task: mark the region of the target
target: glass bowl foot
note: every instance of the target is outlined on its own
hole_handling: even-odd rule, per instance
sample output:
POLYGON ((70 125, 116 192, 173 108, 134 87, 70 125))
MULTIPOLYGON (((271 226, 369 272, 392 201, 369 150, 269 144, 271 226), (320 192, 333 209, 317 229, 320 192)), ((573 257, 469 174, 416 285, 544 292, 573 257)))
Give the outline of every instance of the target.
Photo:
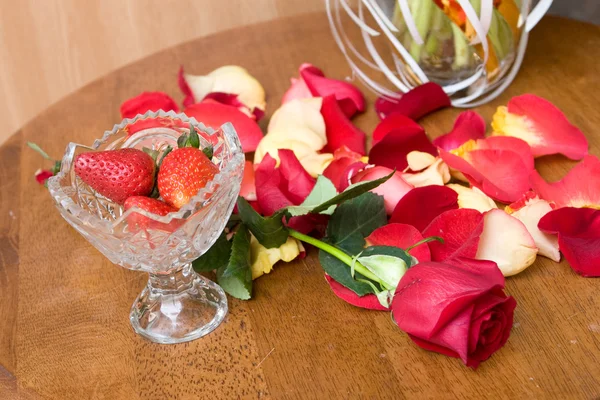
POLYGON ((199 338, 213 331, 223 320, 228 310, 227 300, 224 291, 215 283, 195 273, 189 263, 181 268, 169 274, 150 274, 149 282, 133 304, 130 316, 130 321, 135 331, 145 338, 156 343, 171 344, 186 342, 199 338))

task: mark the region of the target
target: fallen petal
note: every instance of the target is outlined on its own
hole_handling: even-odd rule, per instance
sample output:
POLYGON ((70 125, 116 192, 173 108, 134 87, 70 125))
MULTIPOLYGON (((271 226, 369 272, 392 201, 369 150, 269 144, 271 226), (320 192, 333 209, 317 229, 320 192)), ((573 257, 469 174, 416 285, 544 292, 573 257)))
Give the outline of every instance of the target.
POLYGON ((320 112, 322 105, 322 98, 311 98, 290 101, 281 106, 273 115, 270 120, 267 130, 268 134, 275 135, 279 138, 287 138, 304 142, 315 150, 321 150, 327 143, 326 128, 324 119, 320 112))
POLYGON ((419 151, 426 152, 437 157, 437 150, 431 143, 423 130, 418 131, 411 129, 391 130, 379 141, 372 147, 369 153, 369 163, 403 171, 408 167, 407 156, 411 151, 419 151))
POLYGON ((454 124, 452 131, 433 140, 434 145, 448 151, 458 148, 464 143, 471 139, 476 140, 485 138, 486 125, 484 119, 477 113, 473 111, 465 111, 458 116, 454 124))
MULTIPOLYGON (((400 223, 390 223, 375 230, 366 238, 367 246, 391 246, 406 249, 425 239, 418 229, 411 225, 400 223)), ((427 243, 422 243, 408 252, 420 262, 431 261, 431 254, 427 243)))
POLYGON ((274 158, 279 164, 279 155, 278 151, 281 149, 287 149, 292 150, 298 159, 301 159, 317 152, 316 150, 304 141, 300 141, 296 139, 290 139, 285 133, 280 135, 276 132, 271 132, 262 138, 256 149, 254 156, 254 163, 257 164, 261 163, 263 159, 267 154, 274 158))
MULTIPOLYGON (((380 122, 373 131, 372 138, 372 145, 374 146, 392 131, 399 130, 403 132, 406 137, 411 137, 424 133, 424 129, 416 122, 402 114, 394 114, 380 122)), ((435 147, 430 144, 425 151, 431 154, 435 154, 435 147)))
POLYGON ((190 99, 197 103, 203 99, 210 93, 217 92, 236 95, 240 102, 247 106, 251 110, 257 108, 264 111, 266 105, 264 89, 260 83, 245 69, 240 66, 229 65, 218 68, 203 76, 185 74, 182 67, 180 70, 179 84, 182 91, 186 96, 184 103, 185 106, 191 105, 190 99))
POLYGON ((494 261, 505 276, 511 276, 523 271, 535 261, 538 251, 533 238, 523 223, 500 209, 494 209, 484 214, 484 227, 481 235, 477 252, 476 259, 494 261))
POLYGON ((284 95, 281 102, 283 104, 293 100, 309 98, 313 97, 312 94, 303 79, 291 78, 291 85, 284 95))
POLYGON ((450 184, 445 185, 455 191, 458 195, 458 204, 459 208, 467 208, 474 209, 482 213, 486 212, 497 207, 496 203, 489 197, 479 189, 476 187, 469 188, 458 184, 450 184))
POLYGON ((433 261, 443 261, 459 257, 470 258, 475 258, 483 228, 483 215, 478 211, 471 209, 457 209, 444 212, 435 218, 422 232, 424 237, 439 236, 444 240, 444 244, 436 241, 428 243, 433 261))
POLYGON ((569 158, 576 160, 582 159, 588 152, 588 143, 583 133, 576 127, 570 123, 562 112, 549 101, 531 94, 525 94, 511 99, 506 107, 499 107, 493 118, 492 126, 494 130, 494 135, 505 135, 517 137, 527 142, 531 147, 535 157, 552 154, 563 154, 569 158))
POLYGON ((538 225, 539 229, 544 232, 554 234, 558 234, 558 242, 560 250, 575 272, 586 277, 600 277, 600 210, 585 208, 564 207, 547 213, 540 221, 538 225))
POLYGON ((325 121, 327 140, 327 146, 325 151, 329 152, 333 152, 337 149, 345 145, 351 150, 362 155, 365 155, 365 142, 366 138, 365 133, 360 130, 348 119, 339 106, 334 96, 328 96, 323 98, 321 110, 321 113, 325 121))
POLYGON ((423 170, 430 166, 436 162, 436 157, 429 153, 418 151, 412 151, 406 155, 408 167, 412 172, 418 172, 423 170))
POLYGON ((244 167, 244 172, 242 181, 241 186, 240 195, 250 202, 257 200, 255 178, 254 167, 252 161, 246 161, 244 167))
POLYGON ((333 154, 329 153, 313 153, 300 158, 299 160, 304 169, 315 179, 318 175, 323 175, 325 169, 329 166, 333 159, 333 154))
POLYGON ((534 170, 530 178, 533 190, 538 193, 541 198, 555 203, 557 207, 590 207, 595 208, 600 207, 600 181, 598 178, 600 175, 600 160, 596 157, 592 155, 586 155, 582 161, 573 168, 559 181, 552 183, 548 183, 534 170))
POLYGON ((179 108, 177 104, 170 96, 163 92, 144 92, 137 96, 129 99, 122 103, 120 110, 121 116, 123 119, 128 118, 133 118, 139 114, 142 115, 149 111, 155 112, 161 110, 166 112, 171 111, 179 112, 179 108))
POLYGON ((300 255, 301 249, 299 243, 295 238, 289 237, 285 243, 279 247, 268 249, 261 245, 256 238, 252 234, 250 244, 250 268, 253 280, 265 274, 270 273, 277 262, 281 261, 286 262, 290 262, 300 255))
POLYGON ((391 216, 390 224, 397 223, 405 224, 414 226, 418 231, 422 231, 433 222, 441 214, 449 210, 456 210, 458 206, 457 200, 458 196, 453 190, 443 186, 426 186, 413 189, 406 194, 397 204, 391 216))
POLYGON ((261 129, 255 121, 234 107, 214 102, 206 102, 192 105, 185 109, 184 113, 190 117, 194 117, 198 121, 213 129, 218 129, 227 122, 231 122, 240 140, 244 152, 250 152, 255 151, 263 136, 261 129))
POLYGON ((415 173, 406 173, 402 174, 404 179, 415 187, 421 187, 433 185, 438 185, 443 186, 450 181, 451 177, 448 165, 440 158, 438 158, 433 164, 423 171, 415 173))
POLYGON ((353 85, 344 81, 326 78, 321 70, 310 64, 303 64, 300 68, 300 75, 313 96, 319 97, 334 96, 340 108, 346 117, 350 118, 358 112, 363 112, 365 109, 365 102, 364 97, 361 91, 353 85))
MULTIPOLYGON (((404 180, 401 173, 396 172, 389 180, 372 190, 370 191, 384 197, 384 203, 387 214, 390 215, 400 200, 414 188, 404 180)), ((353 176, 351 180, 352 183, 375 180, 386 176, 394 171, 385 167, 376 166, 374 167, 367 168, 353 176)))
POLYGON ((335 295, 346 302, 357 307, 374 310, 388 311, 389 309, 380 304, 379 300, 375 294, 368 294, 362 297, 357 295, 356 293, 342 285, 325 273, 325 277, 335 295))
POLYGON ((521 201, 512 204, 506 207, 505 211, 523 223, 533 238, 536 246, 539 250, 538 254, 549 258, 556 262, 560 262, 560 254, 559 250, 558 239, 556 235, 552 235, 541 232, 538 225, 541 218, 553 209, 552 205, 548 202, 539 198, 534 192, 528 192, 521 201))
POLYGON ((380 118, 385 119, 389 114, 398 113, 407 116, 413 120, 417 120, 428 114, 441 108, 452 106, 450 99, 440 86, 433 82, 429 82, 419 86, 402 95, 399 100, 389 100, 382 97, 378 98, 375 103, 375 109, 380 118))

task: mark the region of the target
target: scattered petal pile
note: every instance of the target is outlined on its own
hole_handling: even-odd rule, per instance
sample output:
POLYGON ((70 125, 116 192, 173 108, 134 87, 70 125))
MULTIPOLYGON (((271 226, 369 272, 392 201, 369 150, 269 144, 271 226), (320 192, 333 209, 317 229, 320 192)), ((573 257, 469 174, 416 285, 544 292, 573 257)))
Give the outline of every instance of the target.
MULTIPOLYGON (((238 133, 244 152, 254 153, 245 164, 240 198, 230 223, 212 249, 193 264, 198 271, 210 270, 215 256, 223 257, 226 265, 232 253, 232 236, 251 233, 248 258, 246 279, 254 279, 271 272, 278 261, 288 262, 305 254, 303 242, 317 248, 325 277, 335 296, 356 307, 391 311, 396 323, 419 347, 457 358, 473 369, 504 345, 509 337, 516 301, 504 292, 505 277, 520 273, 533 264, 538 254, 558 262, 562 253, 571 267, 582 276, 600 276, 600 159, 588 153, 588 143, 582 132, 553 104, 531 93, 515 97, 495 112, 488 137, 485 120, 473 110, 460 113, 450 131, 432 141, 417 120, 438 109, 451 106, 449 98, 436 83, 426 83, 401 96, 400 100, 378 99, 374 107, 381 120, 372 133, 373 145, 367 153, 365 134, 350 119, 367 108, 362 92, 349 81, 332 79, 312 64, 302 64, 263 134, 257 122, 266 111, 265 90, 247 70, 238 66, 225 66, 201 76, 179 72, 179 85, 184 96, 182 112, 215 129, 230 121, 238 133), (547 183, 535 168, 534 158, 557 153, 580 162, 558 182, 547 183)), ((149 110, 180 111, 178 103, 163 92, 145 92, 122 103, 122 118, 132 118, 149 110)), ((252 280, 225 288, 232 297, 251 298, 252 280)), ((40 184, 57 172, 57 162, 53 169, 35 173, 40 184)), ((129 135, 149 127, 143 120, 130 129, 129 135)), ((50 160, 38 146, 29 145, 50 160)), ((167 118, 157 123, 169 126, 167 118)))

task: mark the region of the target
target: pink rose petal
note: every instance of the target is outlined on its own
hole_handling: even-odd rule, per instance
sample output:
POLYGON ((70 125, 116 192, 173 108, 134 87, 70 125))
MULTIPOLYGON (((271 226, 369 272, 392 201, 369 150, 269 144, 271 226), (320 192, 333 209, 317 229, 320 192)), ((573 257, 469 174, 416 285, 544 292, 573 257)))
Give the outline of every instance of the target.
POLYGON ((137 96, 129 99, 122 103, 120 110, 122 118, 133 118, 139 114, 143 114, 149 111, 155 112, 161 110, 166 112, 171 111, 179 112, 179 108, 177 104, 170 96, 163 92, 144 92, 137 96))
POLYGON ((585 208, 581 208, 565 207, 560 209, 554 210, 546 214, 540 221, 538 226, 541 231, 558 235, 559 248, 574 271, 583 276, 588 277, 600 277, 600 210, 585 208))
POLYGON ((483 231, 483 216, 479 211, 471 209, 458 209, 444 212, 431 222, 431 224, 422 231, 424 237, 439 236, 444 240, 444 244, 436 241, 428 243, 433 261, 443 261, 458 257, 475 258, 477 251, 479 242, 479 238, 483 231))
POLYGON ((584 159, 567 173, 560 181, 552 183, 548 183, 541 177, 537 171, 533 171, 530 178, 533 189, 543 199, 553 202, 559 207, 583 207, 587 206, 600 207, 600 161, 596 156, 590 155, 586 155, 584 159))
POLYGON ((327 145, 324 151, 329 152, 333 152, 337 149, 345 145, 351 150, 362 155, 365 155, 365 142, 366 138, 365 133, 358 129, 346 116, 340 108, 334 96, 328 96, 323 98, 321 109, 321 113, 324 119, 326 127, 327 145))
POLYGON ((296 79, 298 78, 291 78, 291 85, 289 89, 285 93, 282 99, 281 103, 284 104, 288 102, 296 99, 300 99, 309 98, 313 97, 311 92, 302 78, 296 79))
MULTIPOLYGON (((346 188, 350 179, 353 175, 349 176, 348 174, 350 166, 358 162, 362 158, 361 154, 352 151, 345 146, 342 146, 334 152, 334 159, 323 172, 323 175, 332 181, 332 182, 340 192, 346 188)), ((362 166, 361 169, 365 166, 361 162, 362 166)))
MULTIPOLYGON (((400 223, 391 223, 373 231, 370 236, 365 239, 369 246, 388 246, 397 247, 405 250, 424 239, 421 233, 413 226, 400 223)), ((420 262, 431 261, 431 254, 427 243, 422 243, 408 252, 420 262)))
POLYGON ((342 285, 325 273, 325 277, 333 292, 336 296, 348 303, 357 307, 373 310, 387 311, 388 309, 381 304, 375 294, 368 294, 364 296, 358 296, 356 293, 342 285))
POLYGON ((198 121, 214 129, 218 129, 224 124, 228 122, 232 123, 240 140, 244 152, 250 152, 255 151, 260 141, 263 137, 262 131, 255 121, 234 107, 210 101, 194 104, 185 109, 184 113, 190 117, 194 117, 198 121))
POLYGON ((433 140, 434 145, 448 151, 458 148, 464 143, 472 139, 476 140, 485 138, 486 126, 484 119, 477 113, 473 111, 465 111, 458 116, 454 124, 452 131, 433 140))
POLYGON ((428 114, 441 108, 447 107, 451 106, 451 101, 447 95, 440 86, 432 82, 430 82, 419 86, 402 95, 400 99, 396 101, 386 99, 381 97, 376 100, 375 107, 377 113, 381 119, 385 119, 389 114, 398 113, 407 116, 414 120, 417 120, 428 114))
POLYGON ((221 104, 232 106, 236 108, 256 121, 259 121, 264 115, 264 111, 258 108, 251 110, 244 104, 238 99, 238 95, 234 94, 219 92, 213 92, 206 95, 202 101, 203 102, 211 101, 211 100, 221 104))
POLYGON ((242 180, 240 193, 239 195, 243 197, 250 202, 251 201, 255 201, 257 200, 255 179, 255 175, 253 163, 250 161, 245 161, 243 178, 242 180))
POLYGON ((326 78, 321 70, 310 64, 303 64, 300 68, 300 75, 313 96, 320 97, 334 96, 340 108, 346 117, 350 118, 357 113, 365 110, 365 102, 364 97, 360 90, 353 85, 344 81, 326 78))
POLYGON ((445 211, 458 209, 458 194, 453 190, 444 186, 432 186, 417 187, 407 193, 397 204, 391 216, 390 223, 401 223, 411 225, 420 231, 423 231, 436 218, 445 211))
POLYGON ((192 92, 185 78, 183 64, 178 71, 178 84, 181 91, 184 95, 183 106, 188 107, 200 101, 201 99, 196 100, 194 97, 192 92))
MULTIPOLYGON (((525 94, 512 98, 509 102, 507 108, 508 113, 517 116, 523 117, 523 122, 519 124, 517 131, 520 138, 525 139, 531 146, 535 157, 552 154, 563 154, 569 158, 576 160, 582 159, 588 152, 588 143, 583 133, 576 127, 570 123, 562 112, 549 101, 532 94, 525 94)), ((494 128, 508 135, 515 134, 507 122, 497 124, 495 118, 494 128)))
MULTIPOLYGON (((409 184, 402 178, 402 174, 396 171, 390 179, 381 185, 371 191, 384 197, 384 203, 386 212, 390 215, 402 197, 409 193, 413 188, 413 186, 409 184)), ((353 176, 351 180, 352 183, 356 183, 364 181, 369 181, 378 179, 388 175, 393 172, 390 168, 376 166, 378 167, 367 168, 353 176)))

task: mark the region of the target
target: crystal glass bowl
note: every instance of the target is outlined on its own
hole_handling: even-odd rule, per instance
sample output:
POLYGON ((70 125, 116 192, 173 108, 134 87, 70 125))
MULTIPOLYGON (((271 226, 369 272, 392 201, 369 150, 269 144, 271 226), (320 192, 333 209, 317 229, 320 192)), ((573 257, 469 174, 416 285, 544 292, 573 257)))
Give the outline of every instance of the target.
POLYGON ((178 343, 196 339, 212 331, 221 323, 227 312, 227 301, 224 292, 218 285, 194 272, 190 263, 209 249, 224 229, 239 192, 243 173, 244 156, 237 134, 230 123, 215 131, 180 113, 157 111, 139 115, 133 119, 126 119, 95 141, 91 147, 73 143, 68 145, 62 161, 61 172, 48 180, 48 188, 63 218, 111 261, 128 269, 146 271, 149 275, 148 284, 135 301, 130 314, 130 321, 135 331, 151 341, 162 343, 178 343), (178 211, 161 217, 135 207, 125 212, 122 206, 109 200, 84 183, 74 172, 74 158, 80 153, 125 148, 148 148, 162 152, 169 146, 176 148, 178 136, 188 132, 191 123, 200 136, 201 148, 213 145, 214 155, 212 160, 221 170, 211 182, 178 211), (147 218, 142 229, 136 224, 128 224, 131 219, 147 218))

